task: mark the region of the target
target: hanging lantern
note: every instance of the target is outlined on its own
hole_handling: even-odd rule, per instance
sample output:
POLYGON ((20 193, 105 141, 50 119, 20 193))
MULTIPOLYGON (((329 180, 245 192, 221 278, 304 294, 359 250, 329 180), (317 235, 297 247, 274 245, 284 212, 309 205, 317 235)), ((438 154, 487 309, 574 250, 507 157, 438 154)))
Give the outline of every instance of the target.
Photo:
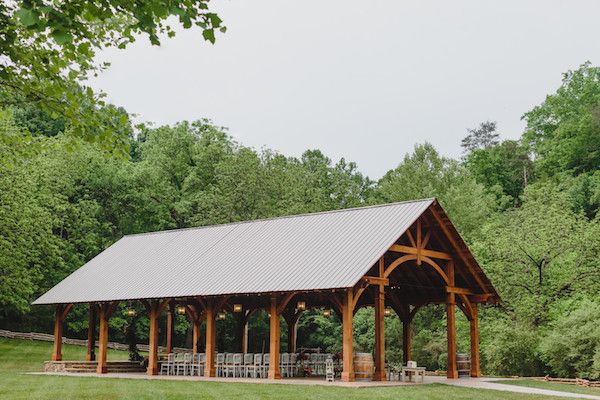
POLYGON ((329 318, 331 315, 331 310, 327 308, 325 308, 322 313, 325 318, 329 318))
POLYGON ((185 306, 181 305, 180 305, 176 308, 177 314, 182 315, 183 315, 186 313, 186 309, 185 306))
POLYGON ((130 306, 127 310, 126 312, 128 317, 134 317, 136 314, 136 310, 132 307, 130 306))
POLYGON ((391 316, 392 314, 392 309, 390 307, 386 307, 384 310, 384 316, 391 316))
POLYGON ((225 320, 226 316, 227 315, 223 312, 219 312, 217 315, 217 320, 225 320))
POLYGON ((299 301, 297 304, 297 310, 302 311, 304 311, 306 308, 306 303, 303 301, 299 301))
POLYGON ((241 313, 242 311, 242 304, 234 304, 233 307, 233 311, 236 313, 241 313))

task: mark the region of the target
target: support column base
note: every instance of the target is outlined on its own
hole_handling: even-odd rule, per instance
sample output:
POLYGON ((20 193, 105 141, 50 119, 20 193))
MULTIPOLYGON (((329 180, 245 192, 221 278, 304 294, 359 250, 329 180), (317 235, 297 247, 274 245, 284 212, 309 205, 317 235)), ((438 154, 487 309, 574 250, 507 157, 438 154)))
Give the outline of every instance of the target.
POLYGON ((105 366, 98 366, 96 372, 96 373, 101 374, 106 374, 107 372, 107 367, 105 366))
POLYGON ((374 381, 387 381, 387 377, 385 373, 385 371, 379 372, 380 371, 375 371, 375 372, 372 379, 374 381))
POLYGON ((355 380, 355 376, 354 372, 342 372, 341 377, 341 381, 344 382, 354 382, 355 380))
POLYGON ((268 373, 268 379, 277 380, 281 379, 281 375, 280 371, 275 371, 269 370, 268 373))
POLYGON ((152 368, 154 369, 148 368, 146 373, 148 373, 146 374, 150 376, 157 375, 158 375, 158 368, 152 368))
POLYGON ((204 377, 216 377, 216 369, 214 368, 208 368, 210 369, 205 369, 204 377))
POLYGON ((447 378, 450 379, 458 379, 458 372, 456 371, 447 371, 447 378))

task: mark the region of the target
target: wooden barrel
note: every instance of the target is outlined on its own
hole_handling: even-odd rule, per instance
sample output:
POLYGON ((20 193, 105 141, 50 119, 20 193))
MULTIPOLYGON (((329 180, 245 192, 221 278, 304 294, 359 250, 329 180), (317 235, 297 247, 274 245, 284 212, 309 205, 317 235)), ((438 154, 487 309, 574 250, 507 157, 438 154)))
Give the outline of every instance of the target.
POLYGON ((469 355, 464 353, 457 353, 456 355, 457 363, 457 367, 459 375, 460 376, 469 376, 470 374, 470 364, 471 364, 469 355))
POLYGON ((371 381, 373 377, 374 365, 373 357, 371 353, 355 353, 353 359, 355 376, 356 380, 363 381, 371 381))

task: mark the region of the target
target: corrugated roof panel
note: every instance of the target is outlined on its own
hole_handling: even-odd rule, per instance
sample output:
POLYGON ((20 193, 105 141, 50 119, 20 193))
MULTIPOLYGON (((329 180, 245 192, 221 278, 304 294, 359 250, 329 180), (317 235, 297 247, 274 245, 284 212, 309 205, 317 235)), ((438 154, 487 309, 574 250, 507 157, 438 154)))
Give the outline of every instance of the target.
POLYGON ((126 236, 101 253, 38 299, 33 304, 49 304, 151 298, 180 297, 187 296, 329 289, 353 287, 377 260, 435 200, 428 199, 417 201, 277 218, 205 227, 126 236))

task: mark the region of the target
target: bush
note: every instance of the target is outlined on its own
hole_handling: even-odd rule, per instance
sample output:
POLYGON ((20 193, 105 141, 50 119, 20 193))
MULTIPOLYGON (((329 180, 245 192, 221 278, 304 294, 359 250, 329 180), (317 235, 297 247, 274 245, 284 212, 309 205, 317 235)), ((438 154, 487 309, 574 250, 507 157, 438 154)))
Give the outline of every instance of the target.
POLYGON ((508 319, 500 319, 492 323, 490 319, 486 328, 487 343, 482 348, 482 355, 486 362, 486 373, 496 375, 511 376, 515 375, 524 376, 538 376, 543 374, 543 365, 540 360, 537 350, 539 343, 539 335, 537 330, 529 324, 515 322, 508 319))
POLYGON ((555 374, 561 377, 576 377, 594 379, 600 378, 600 326, 597 321, 600 314, 600 303, 586 299, 576 304, 572 311, 562 314, 550 325, 550 330, 543 339, 540 345, 541 358, 550 366, 555 374))

